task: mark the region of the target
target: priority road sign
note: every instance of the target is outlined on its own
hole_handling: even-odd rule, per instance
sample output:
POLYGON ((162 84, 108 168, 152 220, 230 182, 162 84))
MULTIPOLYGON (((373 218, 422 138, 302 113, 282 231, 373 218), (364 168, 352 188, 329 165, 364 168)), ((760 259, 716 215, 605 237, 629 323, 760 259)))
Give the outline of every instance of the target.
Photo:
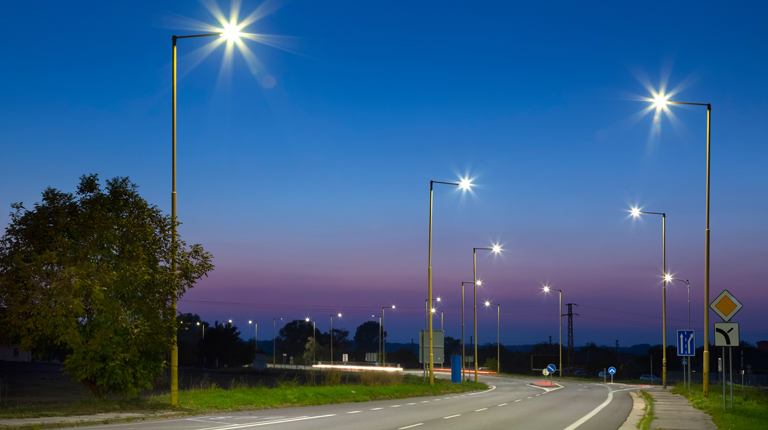
POLYGON ((616 372, 616 371, 615 367, 609 367, 608 372, 610 375, 614 375, 616 372))
POLYGON ((724 290, 710 305, 710 308, 716 312, 723 320, 723 322, 728 322, 743 306, 728 290, 724 290))
POLYGON ((677 356, 695 356, 695 342, 694 338, 695 334, 694 330, 677 330, 677 356))
POLYGON ((546 369, 549 373, 555 373, 556 371, 556 366, 553 364, 549 364, 546 369))
POLYGON ((715 323, 715 346, 724 347, 728 347, 739 346, 739 323, 715 323))

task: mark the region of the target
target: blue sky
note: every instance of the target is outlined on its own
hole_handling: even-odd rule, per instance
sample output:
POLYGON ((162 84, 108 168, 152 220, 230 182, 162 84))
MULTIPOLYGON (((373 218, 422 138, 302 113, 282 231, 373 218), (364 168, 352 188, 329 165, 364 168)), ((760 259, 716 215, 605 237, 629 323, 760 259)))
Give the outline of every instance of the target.
MULTIPOLYGON (((487 282, 477 297, 502 303, 502 343, 533 343, 557 334, 555 299, 539 293, 544 282, 564 290, 564 301, 580 304, 575 343, 657 343, 661 341, 661 219, 630 220, 626 211, 631 204, 667 214, 667 267, 674 275, 692 280, 693 322, 703 322, 703 254, 706 109, 676 107, 653 129, 653 114, 638 115, 646 107, 647 85, 680 89, 674 99, 712 104, 712 296, 727 288, 746 304, 738 316, 745 341, 768 340, 764 312, 768 249, 765 119, 768 115, 765 47, 768 5, 757 2, 735 5, 713 2, 574 3, 462 2, 295 2, 242 2, 241 17, 260 7, 267 14, 244 31, 280 36, 268 38, 279 48, 245 40, 261 65, 254 72, 237 51, 230 67, 222 68, 223 46, 192 68, 193 52, 210 41, 190 38, 179 42, 178 178, 180 231, 186 241, 201 243, 215 255, 216 270, 185 298, 189 300, 228 302, 239 306, 182 301, 181 310, 196 312, 209 321, 312 317, 323 321, 338 310, 348 315, 339 326, 352 330, 372 312, 394 302, 398 307, 387 325, 392 341, 408 341, 424 321, 421 304, 426 295, 428 182, 470 175, 478 185, 471 196, 444 186, 435 188, 434 263, 436 293, 445 297, 447 335, 458 335, 460 282, 472 280, 471 249, 499 241, 506 247, 503 257, 479 256, 479 276, 487 282)), ((170 213, 171 35, 194 34, 187 19, 216 24, 204 4, 190 1, 136 2, 13 3, 5 5, 6 33, 14 36, 0 47, 0 142, 5 163, 0 173, 0 204, 37 201, 46 186, 74 191, 79 175, 130 176, 148 200, 170 213)), ((684 283, 668 287, 670 337, 686 318, 684 283)), ((481 342, 495 340, 495 314, 480 309, 481 342)))

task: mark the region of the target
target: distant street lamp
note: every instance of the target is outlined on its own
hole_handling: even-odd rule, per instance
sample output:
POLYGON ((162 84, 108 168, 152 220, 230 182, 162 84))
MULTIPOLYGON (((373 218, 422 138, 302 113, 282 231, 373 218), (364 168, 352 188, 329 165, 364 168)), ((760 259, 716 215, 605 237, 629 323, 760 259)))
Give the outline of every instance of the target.
POLYGON ((202 337, 204 340, 204 331, 205 325, 200 323, 201 322, 197 322, 196 324, 197 326, 201 326, 202 328, 202 337))
POLYGON ((273 318, 273 366, 277 365, 276 364, 276 320, 283 320, 283 318, 273 318))
POLYGON ((309 317, 308 317, 304 319, 307 323, 312 322, 313 334, 312 332, 313 344, 313 365, 316 360, 316 356, 315 352, 317 347, 316 336, 315 321, 311 321, 309 317))
POLYGON ((699 106, 706 106, 707 110, 706 153, 706 215, 705 238, 705 261, 704 304, 704 336, 703 367, 703 397, 709 398, 709 375, 710 371, 709 352, 709 318, 710 256, 710 159, 711 111, 711 104, 707 103, 696 103, 672 101, 668 100, 668 96, 661 94, 656 94, 653 101, 657 109, 666 109, 666 105, 673 104, 699 106))
POLYGON ((473 248, 473 257, 474 287, 474 303, 473 307, 474 311, 474 356, 475 378, 475 382, 478 382, 478 359, 477 361, 478 353, 477 322, 477 285, 481 284, 477 277, 476 250, 488 250, 497 254, 503 250, 498 244, 490 248, 473 248))
POLYGON ((384 325, 385 321, 384 316, 385 318, 384 311, 386 309, 395 309, 395 305, 391 305, 391 307, 382 307, 381 326, 382 339, 381 337, 382 345, 382 366, 384 366, 386 362, 385 336, 384 325))
MULTIPOLYGON (((689 280, 685 280, 676 278, 672 278, 670 275, 666 275, 665 278, 666 282, 677 281, 686 283, 687 287, 688 314, 688 329, 690 330, 691 326, 690 319, 690 285, 689 280)), ((691 366, 690 357, 687 361, 688 372, 688 389, 690 389, 691 366)))
MULTIPOLYGON (((219 32, 184 36, 172 36, 172 212, 171 216, 172 222, 172 242, 171 246, 174 251, 171 262, 171 271, 175 278, 177 271, 176 253, 177 239, 177 202, 176 179, 176 122, 177 102, 176 98, 177 88, 177 40, 180 39, 204 37, 212 37, 216 36, 223 37, 230 41, 239 40, 240 32, 238 26, 229 24, 219 32)), ((171 354, 171 386, 170 401, 171 405, 178 405, 178 345, 176 333, 174 330, 171 354)), ((177 308, 177 294, 172 294, 171 303, 174 319, 176 318, 177 308)))
MULTIPOLYGON (((460 183, 456 183, 436 181, 430 181, 430 198, 429 221, 429 235, 428 258, 428 292, 429 304, 428 308, 432 307, 431 299, 432 297, 432 269, 431 265, 432 253, 432 224, 433 202, 433 188, 434 184, 442 184, 458 186, 464 190, 469 190, 471 186, 471 181, 468 179, 463 179, 460 183)), ((434 387, 434 368, 433 345, 432 324, 432 320, 431 316, 428 320, 429 342, 429 369, 430 385, 434 387)))
MULTIPOLYGON (((333 365, 333 318, 334 314, 330 314, 330 343, 331 361, 331 365, 333 365)), ((342 315, 343 314, 339 313, 337 315, 340 319, 342 315)))
POLYGON ((559 309, 558 313, 559 325, 559 366, 560 376, 562 379, 562 371, 563 373, 562 366, 562 290, 550 288, 548 285, 543 287, 544 292, 555 291, 559 291, 559 309))
POLYGON ((253 323, 254 325, 255 341, 255 351, 258 351, 257 336, 258 324, 251 321, 253 320, 249 320, 249 325, 253 323))
POLYGON ((489 307, 493 305, 497 306, 497 374, 500 374, 500 304, 492 304, 488 301, 486 301, 485 304, 486 307, 489 307))
POLYGON ((642 211, 638 208, 631 208, 631 213, 633 217, 638 217, 642 214, 658 215, 662 216, 663 253, 663 319, 662 317, 663 335, 662 350, 663 354, 662 371, 662 380, 663 388, 666 389, 667 383, 667 363, 666 352, 667 348, 666 337, 666 287, 669 276, 666 271, 666 230, 665 226, 666 218, 666 213, 659 213, 642 211))

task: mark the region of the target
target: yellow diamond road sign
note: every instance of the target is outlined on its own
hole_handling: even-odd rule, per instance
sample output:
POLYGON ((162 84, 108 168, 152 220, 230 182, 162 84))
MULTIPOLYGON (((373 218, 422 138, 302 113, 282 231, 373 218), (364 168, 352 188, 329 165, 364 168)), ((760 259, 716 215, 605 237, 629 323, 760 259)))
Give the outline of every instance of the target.
POLYGON ((723 320, 724 322, 728 322, 742 307, 742 305, 731 293, 725 290, 710 304, 710 308, 716 312, 723 320))

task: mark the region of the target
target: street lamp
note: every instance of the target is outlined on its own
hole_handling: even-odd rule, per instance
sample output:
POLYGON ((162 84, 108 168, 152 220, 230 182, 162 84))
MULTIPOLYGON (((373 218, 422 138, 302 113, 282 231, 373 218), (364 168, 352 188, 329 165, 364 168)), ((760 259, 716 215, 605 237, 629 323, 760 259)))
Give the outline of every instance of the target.
POLYGON ((201 322, 197 322, 196 324, 197 326, 201 326, 202 328, 202 337, 204 340, 204 329, 205 325, 200 323, 201 322))
MULTIPOLYGON (((428 292, 429 308, 433 307, 431 301, 432 295, 432 269, 431 265, 432 253, 432 224, 433 202, 433 188, 434 184, 439 184, 454 185, 459 187, 465 191, 471 189, 471 180, 467 179, 462 179, 459 183, 435 181, 430 181, 430 198, 429 221, 429 235, 428 258, 428 292)), ((431 316, 428 320, 429 340, 429 369, 430 385, 434 387, 434 368, 433 345, 432 324, 432 320, 431 316)))
MULTIPOLYGON (((330 317, 330 348, 331 356, 330 358, 332 367, 333 363, 333 314, 331 314, 330 317)), ((341 312, 336 315, 340 318, 342 317, 342 316, 341 312)))
POLYGON ((491 251, 497 254, 503 250, 498 243, 491 248, 473 248, 473 269, 475 285, 474 286, 474 299, 473 303, 474 315, 474 356, 475 378, 475 382, 478 382, 478 353, 477 322, 477 285, 481 285, 482 282, 477 280, 476 250, 486 250, 491 251))
MULTIPOLYGON (((685 280, 677 278, 672 278, 670 275, 666 275, 665 278, 666 282, 677 281, 686 283, 687 287, 688 307, 688 329, 690 330, 691 326, 690 321, 690 285, 689 280, 685 280)), ((688 368, 688 389, 690 389, 690 381, 691 371, 690 373, 691 367, 690 359, 689 357, 687 366, 688 368)))
MULTIPOLYGON (((237 40, 240 34, 238 26, 230 24, 218 32, 184 36, 172 35, 172 212, 171 216, 172 220, 172 244, 173 254, 171 264, 171 271, 175 278, 177 271, 176 253, 177 241, 177 202, 176 179, 176 122, 177 102, 176 98, 177 88, 177 40, 180 39, 217 36, 222 37, 231 42, 237 40)), ((170 401, 171 405, 178 405, 178 346, 176 333, 174 330, 171 357, 171 390, 170 401)), ((174 318, 176 318, 177 308, 177 294, 173 294, 171 298, 171 302, 174 318)))
POLYGON ((250 319, 248 322, 250 326, 250 324, 254 324, 255 342, 255 351, 258 351, 257 338, 258 323, 253 323, 252 319, 251 321, 250 319))
POLYGON ((315 326, 316 322, 315 321, 311 321, 309 317, 306 317, 305 320, 307 323, 312 322, 313 332, 313 337, 312 335, 313 341, 313 351, 312 349, 313 355, 313 363, 314 363, 316 359, 315 352, 317 347, 316 336, 316 331, 315 326))
POLYGON ((654 99, 654 105, 659 109, 667 109, 666 105, 673 104, 699 106, 706 106, 707 112, 706 151, 706 215, 705 238, 705 271, 704 294, 704 336, 703 367, 703 397, 709 398, 709 375, 710 371, 709 364, 709 306, 710 242, 710 151, 711 146, 710 142, 711 128, 711 104, 707 103, 696 103, 673 101, 668 100, 668 96, 657 94, 654 99))
POLYGON ((385 339, 385 332, 383 327, 385 322, 384 317, 384 310, 387 309, 395 309, 395 305, 391 305, 391 307, 382 307, 382 314, 381 318, 382 318, 381 330, 382 338, 381 336, 382 346, 382 366, 385 366, 386 360, 385 339))
POLYGON ((497 306, 497 374, 500 374, 500 304, 491 304, 490 301, 486 301, 485 304, 486 307, 489 307, 493 305, 497 306))
POLYGON ((283 320, 283 318, 273 318, 273 368, 276 364, 276 320, 283 320))
MULTIPOLYGON (((464 381, 465 365, 465 321, 464 312, 465 308, 464 303, 464 284, 470 283, 474 285, 474 282, 464 281, 466 282, 462 282, 462 314, 462 356, 462 382, 464 381)), ((481 281, 478 281, 478 284, 481 284, 481 281)))
POLYGON ((659 213, 642 211, 636 207, 632 207, 631 212, 632 216, 638 218, 641 214, 662 215, 663 254, 663 315, 662 319, 663 333, 663 337, 662 350, 663 354, 662 371, 662 380, 663 388, 666 388, 667 373, 666 342, 666 287, 669 276, 666 271, 666 230, 665 226, 666 218, 666 213, 659 213))
POLYGON ((543 289, 544 293, 551 291, 559 291, 559 310, 558 314, 559 318, 559 362, 560 378, 562 378, 562 371, 563 373, 562 364, 562 304, 562 290, 552 288, 548 286, 544 286, 543 289))

